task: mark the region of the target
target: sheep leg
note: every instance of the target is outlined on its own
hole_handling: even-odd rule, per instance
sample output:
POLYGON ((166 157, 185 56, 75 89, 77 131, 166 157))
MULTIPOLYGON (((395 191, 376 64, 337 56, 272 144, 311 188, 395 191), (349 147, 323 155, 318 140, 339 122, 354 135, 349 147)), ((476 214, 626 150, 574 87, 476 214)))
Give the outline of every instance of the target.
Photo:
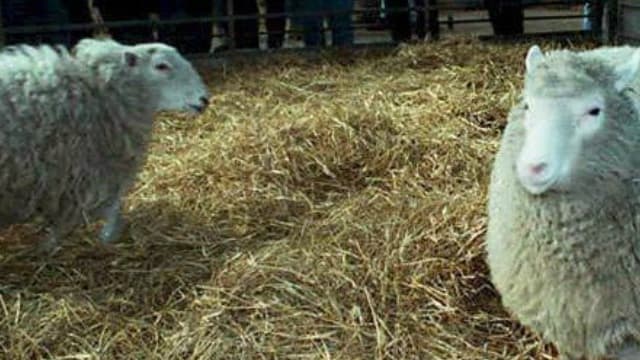
POLYGON ((48 255, 52 255, 56 252, 59 247, 60 241, 59 242, 60 236, 57 231, 53 228, 48 228, 47 230, 48 234, 47 238, 41 242, 39 244, 37 248, 37 252, 41 254, 48 255))
POLYGON ((101 229, 99 237, 102 244, 106 244, 111 243, 115 241, 121 236, 125 226, 125 222, 122 216, 121 211, 121 202, 118 197, 111 205, 107 207, 103 213, 103 216, 106 222, 101 229))
POLYGON ((60 240, 61 239, 71 234, 74 228, 75 223, 65 223, 61 222, 59 223, 52 223, 47 227, 47 231, 49 234, 47 238, 39 244, 38 251, 43 254, 52 255, 59 250, 60 240))

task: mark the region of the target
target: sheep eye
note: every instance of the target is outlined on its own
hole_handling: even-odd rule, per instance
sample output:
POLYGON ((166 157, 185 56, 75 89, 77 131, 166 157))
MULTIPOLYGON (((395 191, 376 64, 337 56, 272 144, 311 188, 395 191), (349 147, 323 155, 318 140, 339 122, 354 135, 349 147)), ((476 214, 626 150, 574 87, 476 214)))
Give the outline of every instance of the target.
POLYGON ((167 65, 168 64, 162 63, 155 65, 155 69, 156 69, 160 71, 167 71, 171 68, 167 65))
POLYGON ((526 110, 524 111, 529 110, 529 107, 528 103, 525 103, 523 107, 523 109, 526 110))
POLYGON ((600 114, 601 110, 602 109, 595 107, 597 108, 593 108, 588 111, 588 115, 593 116, 598 116, 600 114))

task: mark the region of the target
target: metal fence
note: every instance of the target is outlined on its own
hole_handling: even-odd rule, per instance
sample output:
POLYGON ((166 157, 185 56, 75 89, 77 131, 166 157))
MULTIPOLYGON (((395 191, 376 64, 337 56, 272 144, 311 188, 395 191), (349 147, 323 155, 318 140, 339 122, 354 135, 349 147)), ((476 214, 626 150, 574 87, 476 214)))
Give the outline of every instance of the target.
POLYGON ((640 1, 622 0, 618 0, 617 25, 617 40, 621 42, 638 44, 640 41, 640 1))
MULTIPOLYGON (((365 33, 359 42, 369 36, 367 44, 392 43, 398 39, 379 37, 373 35, 393 32, 393 26, 398 26, 398 16, 407 20, 410 34, 428 37, 435 40, 444 32, 470 24, 491 24, 495 36, 501 31, 496 24, 506 21, 514 22, 513 13, 517 14, 515 22, 549 22, 555 20, 591 20, 591 30, 580 28, 563 32, 600 37, 602 32, 602 9, 607 0, 437 0, 407 1, 408 6, 386 6, 390 0, 381 0, 361 2, 350 9, 337 11, 324 9, 309 11, 304 10, 273 12, 258 11, 250 14, 234 14, 234 0, 223 0, 228 10, 226 14, 214 13, 215 0, 210 13, 176 18, 164 18, 152 13, 146 18, 118 20, 102 19, 99 8, 92 7, 92 17, 81 23, 47 24, 2 27, 2 39, 10 44, 13 38, 26 39, 46 39, 46 35, 57 35, 62 41, 72 45, 72 39, 107 31, 143 41, 150 40, 160 40, 184 47, 196 37, 208 41, 211 47, 197 51, 182 49, 186 52, 207 52, 217 45, 233 51, 238 48, 238 41, 244 36, 256 36, 264 38, 278 34, 288 39, 303 37, 310 31, 302 25, 305 19, 321 19, 322 28, 314 30, 325 34, 337 30, 330 20, 340 16, 348 16, 351 20, 346 28, 343 24, 339 30, 365 33), (530 15, 525 10, 532 8, 572 8, 579 10, 573 13, 530 15), (272 19, 286 19, 286 27, 277 31, 269 31, 264 24, 272 19), (255 33, 248 34, 242 32, 242 22, 253 21, 258 23, 255 33), (585 3, 596 11, 585 15, 581 10, 585 3), (396 24, 390 21, 395 16, 396 24)), ((532 32, 516 28, 511 35, 526 35, 532 32)), ((254 49, 266 49, 257 45, 254 49)), ((120 41, 119 36, 114 34, 114 38, 120 41)), ((542 33, 555 33, 553 30, 542 33)), ((321 45, 326 43, 324 38, 321 45)))

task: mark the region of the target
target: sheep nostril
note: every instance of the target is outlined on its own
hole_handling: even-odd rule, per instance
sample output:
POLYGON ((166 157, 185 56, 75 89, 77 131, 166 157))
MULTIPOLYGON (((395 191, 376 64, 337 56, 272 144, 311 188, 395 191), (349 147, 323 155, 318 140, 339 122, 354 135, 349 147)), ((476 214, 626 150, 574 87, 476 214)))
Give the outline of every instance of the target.
POLYGON ((209 98, 203 96, 203 97, 200 98, 201 102, 205 107, 209 105, 209 98))
POLYGON ((531 174, 535 175, 539 175, 543 173, 546 169, 547 168, 547 164, 543 162, 533 165, 532 164, 529 168, 531 174))

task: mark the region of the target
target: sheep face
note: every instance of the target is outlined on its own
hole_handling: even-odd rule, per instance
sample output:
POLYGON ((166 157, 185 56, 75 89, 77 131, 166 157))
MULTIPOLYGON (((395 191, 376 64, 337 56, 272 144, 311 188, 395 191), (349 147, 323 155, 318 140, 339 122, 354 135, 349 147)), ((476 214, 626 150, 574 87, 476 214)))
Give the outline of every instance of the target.
POLYGON ((210 93, 199 75, 188 61, 178 53, 175 48, 159 43, 151 43, 129 47, 124 50, 122 59, 125 65, 130 68, 133 75, 141 77, 154 92, 153 96, 154 100, 153 111, 173 110, 200 113, 205 110, 209 102, 210 93))
POLYGON ((572 170, 577 161, 584 143, 594 136, 603 125, 605 118, 605 101, 601 94, 595 92, 587 95, 552 98, 548 97, 525 97, 525 110, 523 122, 526 135, 516 166, 518 177, 522 185, 532 194, 540 194, 554 188, 566 188, 570 180, 572 170))
POLYGON ((592 182, 623 171, 626 164, 617 161, 624 152, 620 143, 625 143, 617 132, 628 119, 621 119, 617 112, 623 98, 622 91, 629 85, 636 75, 640 66, 640 49, 627 61, 615 65, 592 59, 588 60, 576 53, 565 51, 544 55, 538 46, 532 46, 527 55, 525 84, 522 103, 524 135, 523 143, 515 164, 518 180, 530 194, 539 195, 551 190, 568 191, 577 188, 576 183, 592 182))

